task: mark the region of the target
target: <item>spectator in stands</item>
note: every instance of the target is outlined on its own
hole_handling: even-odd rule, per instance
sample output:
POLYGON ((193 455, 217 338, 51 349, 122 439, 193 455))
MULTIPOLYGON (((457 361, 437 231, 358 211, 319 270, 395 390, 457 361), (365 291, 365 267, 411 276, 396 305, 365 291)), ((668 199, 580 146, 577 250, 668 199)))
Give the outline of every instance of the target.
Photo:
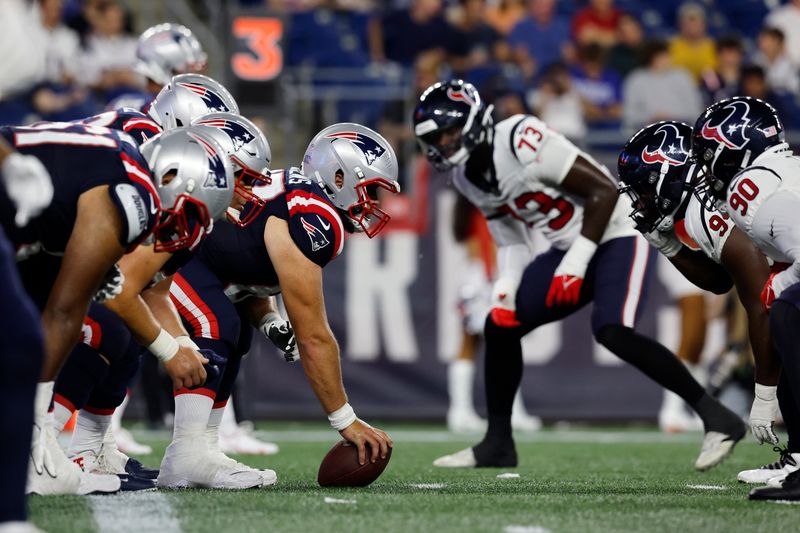
POLYGON ((659 120, 682 120, 692 124, 703 109, 700 93, 693 79, 686 69, 673 66, 667 43, 661 40, 653 40, 646 43, 642 52, 642 67, 632 72, 625 81, 623 88, 623 122, 628 128, 635 129, 659 120))
POLYGON ((90 33, 86 38, 81 63, 81 78, 102 95, 106 102, 123 90, 140 86, 141 80, 135 71, 137 39, 125 31, 126 13, 116 0, 92 0, 85 3, 84 14, 90 26, 90 33))
POLYGON ((568 20, 555 14, 555 0, 528 0, 528 14, 512 30, 508 37, 509 44, 512 48, 516 63, 519 64, 526 76, 531 77, 538 72, 542 72, 551 64, 562 61, 569 61, 573 54, 568 20))
POLYGON ((800 89, 800 81, 797 70, 786 53, 784 43, 784 33, 779 29, 765 26, 759 33, 757 41, 757 52, 754 57, 754 63, 762 67, 766 74, 767 83, 772 90, 779 93, 797 94, 800 89))
POLYGON ((622 81, 618 74, 605 66, 605 50, 600 44, 596 43, 582 45, 578 50, 578 64, 572 69, 573 85, 580 96, 586 121, 589 126, 605 128, 612 127, 618 127, 622 109, 622 81))
POLYGON ((717 69, 713 71, 708 71, 703 74, 701 84, 706 105, 734 96, 739 91, 740 74, 743 62, 744 54, 743 44, 738 36, 732 35, 719 38, 716 43, 717 59, 717 69))
POLYGON ((45 69, 44 36, 36 15, 35 7, 23 0, 10 0, 2 3, 2 16, 0 16, 0 74, 0 124, 16 125, 30 120, 32 113, 29 101, 30 91, 44 77, 45 69))
POLYGON ((572 85, 572 81, 568 67, 562 63, 553 63, 543 72, 538 89, 530 92, 528 96, 528 102, 534 113, 556 131, 564 135, 574 142, 578 142, 585 137, 587 128, 584 118, 581 97, 572 85))
POLYGON ((614 0, 589 0, 589 5, 577 13, 572 20, 572 36, 579 45, 583 44, 596 43, 606 47, 610 47, 616 44, 619 24, 622 12, 614 6, 614 0))
POLYGON ((45 120, 58 121, 73 120, 93 114, 95 109, 90 101, 87 89, 79 84, 81 73, 78 69, 81 54, 79 37, 75 31, 65 26, 62 19, 64 0, 41 0, 39 4, 41 19, 46 41, 46 67, 45 82, 34 91, 31 101, 36 112, 45 120))
POLYGON ((796 68, 800 68, 800 0, 790 0, 787 4, 777 8, 770 12, 765 21, 765 25, 770 27, 779 29, 784 33, 786 49, 790 59, 796 68))
POLYGON ((485 18, 486 22, 497 30, 502 35, 508 35, 516 24, 525 16, 525 11, 524 0, 497 0, 491 5, 487 6, 485 18))
POLYGON ((797 111, 792 104, 792 99, 782 97, 770 88, 767 79, 767 75, 764 69, 758 65, 750 65, 742 68, 740 88, 740 95, 745 96, 749 96, 763 100, 772 105, 776 110, 786 128, 791 128, 796 124, 795 117, 797 111))
POLYGON ((700 80, 704 72, 713 71, 716 67, 717 61, 715 45, 714 41, 708 36, 705 11, 698 3, 685 3, 680 8, 678 14, 678 22, 679 34, 670 41, 670 54, 674 65, 687 69, 696 80, 700 80))
POLYGON ((607 59, 607 66, 621 77, 625 77, 639 65, 639 58, 644 40, 644 33, 641 25, 635 17, 629 14, 622 14, 618 23, 617 42, 610 50, 607 59))
POLYGON ((370 56, 373 61, 379 62, 392 61, 411 68, 420 53, 434 49, 441 49, 449 56, 465 56, 465 44, 459 33, 444 19, 442 12, 442 0, 413 0, 409 8, 390 12, 382 17, 372 19, 369 29, 370 56))
POLYGON ((466 72, 476 69, 492 69, 496 67, 498 61, 502 62, 508 60, 510 56, 510 50, 500 33, 486 22, 486 0, 460 0, 460 8, 455 26, 461 33, 461 37, 464 43, 466 54, 460 64, 454 65, 457 71, 466 72))

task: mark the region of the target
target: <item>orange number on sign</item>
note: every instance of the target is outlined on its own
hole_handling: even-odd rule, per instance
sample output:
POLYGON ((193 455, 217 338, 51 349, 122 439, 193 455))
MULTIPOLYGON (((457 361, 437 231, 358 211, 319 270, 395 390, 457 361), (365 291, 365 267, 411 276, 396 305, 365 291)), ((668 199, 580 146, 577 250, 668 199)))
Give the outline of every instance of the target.
POLYGON ((231 66, 234 73, 241 79, 251 81, 264 81, 273 79, 279 75, 283 66, 283 55, 279 43, 283 33, 282 20, 274 18, 240 17, 233 21, 233 32, 236 37, 246 41, 249 52, 235 52, 231 59, 231 66))

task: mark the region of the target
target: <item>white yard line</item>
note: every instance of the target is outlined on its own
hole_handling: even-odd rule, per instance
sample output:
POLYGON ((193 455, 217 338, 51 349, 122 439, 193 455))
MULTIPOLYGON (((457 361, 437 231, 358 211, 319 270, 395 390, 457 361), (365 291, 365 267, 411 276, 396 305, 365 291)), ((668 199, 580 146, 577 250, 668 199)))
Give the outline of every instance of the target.
POLYGON ((703 485, 687 484, 686 487, 688 488, 700 490, 720 491, 724 491, 728 489, 728 487, 719 485, 703 485))
POLYGON ((444 483, 411 483, 407 485, 412 488, 424 490, 437 490, 445 488, 448 486, 444 483))
POLYGON ((181 533, 180 523, 171 505, 166 493, 155 491, 120 493, 113 495, 94 495, 89 497, 98 533, 127 533, 133 530, 140 531, 152 531, 160 533, 181 533))
POLYGON ((503 528, 504 533, 551 533, 551 530, 541 526, 535 525, 510 525, 503 528))

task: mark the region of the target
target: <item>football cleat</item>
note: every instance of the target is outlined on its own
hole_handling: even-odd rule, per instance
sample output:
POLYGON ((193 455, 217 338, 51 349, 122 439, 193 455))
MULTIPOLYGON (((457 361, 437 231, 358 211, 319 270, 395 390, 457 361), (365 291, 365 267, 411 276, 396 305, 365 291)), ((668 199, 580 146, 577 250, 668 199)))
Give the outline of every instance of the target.
MULTIPOLYGON (((147 490, 156 488, 153 479, 140 478, 123 471, 119 472, 119 465, 109 460, 102 452, 98 454, 91 450, 86 450, 70 457, 70 459, 82 469, 84 473, 83 477, 100 478, 106 479, 91 479, 84 481, 87 486, 92 483, 101 487, 107 486, 112 487, 115 483, 108 478, 117 478, 119 486, 116 490, 129 491, 147 490)), ((86 493, 105 492, 95 487, 95 488, 86 493)))
POLYGON ((470 447, 450 455, 443 456, 437 459, 432 464, 437 467, 448 468, 474 468, 478 466, 472 447, 470 447))
POLYGON ((800 453, 790 453, 787 448, 782 449, 776 446, 774 450, 780 454, 779 460, 756 469, 746 470, 741 472, 736 476, 739 482, 751 484, 766 483, 772 483, 773 479, 781 482, 789 473, 800 470, 800 466, 797 461, 800 460, 800 453))
POLYGON ((105 463, 112 467, 115 474, 128 474, 147 479, 156 479, 158 476, 158 469, 149 468, 144 466, 140 461, 129 457, 118 448, 118 440, 114 428, 109 428, 104 436, 103 443, 99 455, 105 463))
POLYGON ((0 523, 0 533, 45 533, 30 522, 16 521, 4 522, 0 523))
POLYGON ((734 446, 744 437, 745 431, 737 437, 732 435, 714 431, 708 431, 705 435, 701 451, 694 464, 695 468, 700 471, 705 471, 719 464, 728 456, 732 453, 734 446))
POLYGON ((34 424, 26 490, 27 494, 51 495, 70 494, 78 494, 81 486, 81 469, 67 458, 56 440, 53 428, 47 424, 41 426, 34 424))
POLYGON ((447 424, 449 432, 458 433, 482 433, 486 431, 487 425, 486 420, 479 417, 474 411, 465 409, 449 409, 447 415, 447 424))
POLYGON ((205 442, 201 440, 199 444, 192 442, 173 442, 168 446, 162 461, 157 483, 158 488, 174 489, 179 488, 202 488, 236 490, 240 490, 258 487, 264 483, 261 473, 243 465, 220 460, 215 454, 210 454, 205 442))
POLYGON ((80 495, 101 494, 111 494, 122 490, 122 481, 118 476, 114 475, 94 474, 82 472, 80 476, 80 485, 77 493, 80 495))
POLYGON ((247 455, 273 455, 279 453, 279 448, 277 444, 258 440, 253 434, 253 428, 251 423, 242 421, 237 425, 232 425, 232 428, 220 427, 219 433, 218 446, 223 453, 227 453, 247 455))
POLYGON ((227 456, 220 446, 222 441, 218 432, 211 428, 207 428, 206 433, 207 444, 208 446, 207 452, 211 461, 218 461, 231 467, 248 469, 248 470, 259 473, 262 479, 262 486, 269 486, 274 485, 277 481, 277 475, 273 470, 265 469, 256 469, 239 462, 234 459, 227 456))
POLYGON ((772 500, 795 501, 800 500, 800 471, 797 470, 787 475, 780 486, 769 486, 756 488, 752 489, 749 495, 749 499, 754 500, 772 500))

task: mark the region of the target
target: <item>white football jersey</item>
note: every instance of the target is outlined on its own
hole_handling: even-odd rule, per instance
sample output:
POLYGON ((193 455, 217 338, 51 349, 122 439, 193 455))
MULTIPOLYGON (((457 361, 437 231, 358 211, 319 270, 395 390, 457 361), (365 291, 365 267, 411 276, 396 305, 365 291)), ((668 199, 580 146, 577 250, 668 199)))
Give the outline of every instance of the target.
POLYGON ((733 222, 728 215, 722 212, 706 210, 695 196, 691 195, 686 211, 684 219, 675 223, 675 233, 679 240, 690 249, 701 251, 715 262, 720 263, 723 248, 734 226, 733 222))
POLYGON ((800 226, 798 222, 800 215, 800 160, 785 145, 762 154, 754 160, 750 166, 737 174, 729 185, 725 205, 725 209, 738 227, 744 231, 764 254, 775 262, 793 263, 800 258, 800 226))
MULTIPOLYGON (((579 149, 562 135, 550 129, 544 122, 533 116, 516 115, 498 123, 494 130, 493 162, 497 184, 496 191, 487 191, 467 178, 464 165, 455 170, 453 180, 458 190, 479 209, 490 222, 490 228, 498 246, 514 244, 524 239, 521 221, 529 228, 536 228, 558 249, 567 250, 579 235, 583 220, 583 200, 566 191, 560 186, 579 155, 594 163, 608 176, 609 180, 614 181, 608 170, 579 149)), ((635 229, 627 214, 628 210, 627 201, 620 197, 601 240, 603 242, 619 237, 635 235, 635 229)))

